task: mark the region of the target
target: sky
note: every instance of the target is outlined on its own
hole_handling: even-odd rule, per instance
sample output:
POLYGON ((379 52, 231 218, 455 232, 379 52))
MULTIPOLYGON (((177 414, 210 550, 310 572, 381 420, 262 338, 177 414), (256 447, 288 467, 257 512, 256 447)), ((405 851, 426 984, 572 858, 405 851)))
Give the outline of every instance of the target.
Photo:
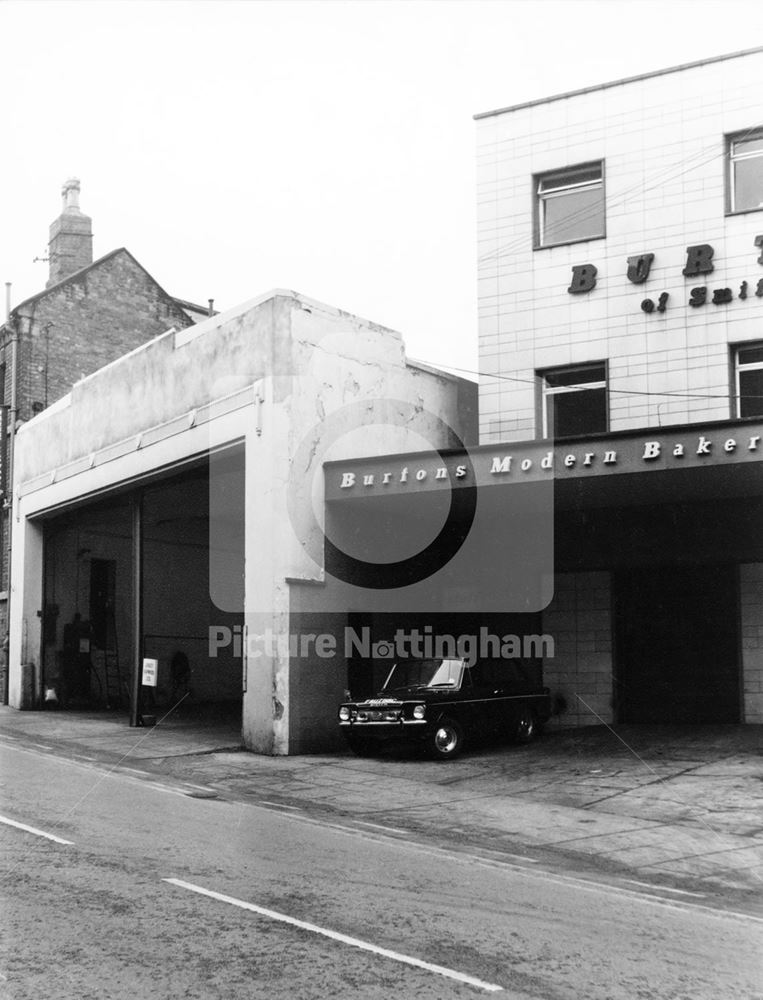
POLYGON ((49 224, 60 214, 62 182, 72 175, 82 180, 81 207, 93 220, 95 258, 125 245, 167 291, 181 298, 228 309, 275 288, 288 288, 402 332, 409 356, 440 366, 477 372, 475 165, 474 114, 666 67, 763 45, 763 4, 758 0, 492 0, 408 0, 335 0, 94 2, 0 2, 0 86, 2 233, 0 241, 0 283, 12 282, 12 305, 41 290, 47 279, 46 255, 49 224))

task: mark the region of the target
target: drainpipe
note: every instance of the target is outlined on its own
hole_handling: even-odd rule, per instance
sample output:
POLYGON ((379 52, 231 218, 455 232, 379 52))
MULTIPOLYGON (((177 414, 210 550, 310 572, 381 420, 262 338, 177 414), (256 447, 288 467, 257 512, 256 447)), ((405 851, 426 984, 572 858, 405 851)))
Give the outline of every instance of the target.
POLYGON ((143 726, 141 693, 142 677, 143 630, 143 504, 142 490, 133 495, 131 504, 132 524, 132 574, 133 660, 133 671, 132 676, 129 727, 143 726))
MULTIPOLYGON (((8 536, 7 547, 7 587, 6 610, 6 631, 9 633, 11 605, 12 531, 14 446, 17 415, 18 355, 18 317, 11 318, 11 283, 6 281, 6 328, 11 331, 10 345, 11 349, 11 382, 9 416, 10 435, 7 442, 6 494, 4 505, 7 515, 6 523, 8 536)), ((9 692, 10 666, 7 643, 3 642, 6 652, 6 680, 3 703, 8 704, 9 692)), ((2 442, 3 448, 6 442, 2 442)))

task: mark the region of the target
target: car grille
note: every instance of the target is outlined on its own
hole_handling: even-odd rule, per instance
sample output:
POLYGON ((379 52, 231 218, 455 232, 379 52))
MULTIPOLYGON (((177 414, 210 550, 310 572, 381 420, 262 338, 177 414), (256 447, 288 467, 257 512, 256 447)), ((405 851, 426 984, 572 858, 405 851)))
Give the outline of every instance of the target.
POLYGON ((401 711, 398 709, 389 710, 375 709, 362 709, 357 711, 356 721, 360 723, 365 722, 398 722, 401 717, 401 711))

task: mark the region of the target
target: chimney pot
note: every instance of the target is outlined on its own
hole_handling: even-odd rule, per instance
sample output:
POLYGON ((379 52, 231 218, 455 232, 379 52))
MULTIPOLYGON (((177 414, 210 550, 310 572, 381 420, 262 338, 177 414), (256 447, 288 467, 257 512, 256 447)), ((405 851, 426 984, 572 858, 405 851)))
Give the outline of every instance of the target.
POLYGON ((49 251, 49 278, 45 287, 49 287, 92 263, 92 219, 79 209, 80 180, 73 177, 65 181, 62 187, 62 212, 50 226, 49 251))

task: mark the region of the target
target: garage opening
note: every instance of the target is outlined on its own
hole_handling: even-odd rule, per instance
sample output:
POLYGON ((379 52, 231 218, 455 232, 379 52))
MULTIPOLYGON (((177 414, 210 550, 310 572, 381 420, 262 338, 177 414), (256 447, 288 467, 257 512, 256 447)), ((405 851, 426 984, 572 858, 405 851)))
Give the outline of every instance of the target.
POLYGON ((740 715, 737 567, 728 565, 671 567, 618 573, 615 579, 615 625, 618 671, 617 696, 619 721, 629 723, 739 723, 740 715))
POLYGON ((68 711, 109 711, 129 717, 170 718, 232 728, 240 734, 242 707, 242 644, 233 640, 242 633, 244 602, 244 454, 241 446, 208 456, 178 472, 49 518, 45 523, 41 695, 43 706, 68 711), (136 684, 135 665, 147 658, 157 662, 155 685, 136 684), (229 644, 219 642, 221 630, 232 637, 229 644), (217 638, 211 656, 209 637, 212 630, 217 638))

